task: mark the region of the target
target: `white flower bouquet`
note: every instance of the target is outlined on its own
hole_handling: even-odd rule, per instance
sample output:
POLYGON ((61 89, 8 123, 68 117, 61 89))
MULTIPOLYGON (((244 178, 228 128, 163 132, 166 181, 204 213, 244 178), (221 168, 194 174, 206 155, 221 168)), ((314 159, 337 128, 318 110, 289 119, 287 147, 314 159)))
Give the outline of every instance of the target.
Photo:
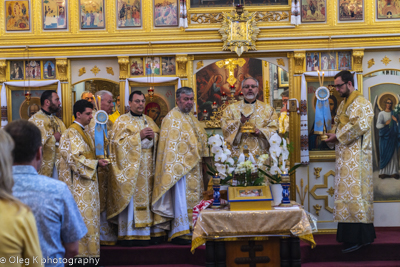
POLYGON ((227 147, 223 137, 217 134, 214 134, 208 138, 208 143, 211 147, 211 151, 214 156, 214 167, 208 164, 207 165, 208 169, 207 173, 212 176, 214 176, 218 173, 221 178, 221 184, 225 184, 233 178, 233 173, 235 169, 234 166, 235 162, 231 156, 231 151, 227 147))
POLYGON ((289 158, 290 153, 287 145, 286 138, 281 138, 278 133, 274 133, 270 139, 270 148, 269 150, 272 161, 272 166, 265 163, 267 158, 261 158, 263 155, 260 158, 261 162, 260 166, 265 166, 266 169, 259 168, 260 172, 268 177, 271 183, 274 184, 281 183, 281 174, 287 174, 291 175, 297 168, 301 166, 301 164, 298 164, 289 169, 286 166, 286 162, 289 158))
POLYGON ((259 173, 258 170, 257 165, 252 162, 251 160, 246 160, 248 161, 243 161, 237 164, 237 166, 235 170, 235 178, 237 181, 237 185, 240 186, 256 186, 261 185, 264 179, 263 177, 259 177, 259 173))

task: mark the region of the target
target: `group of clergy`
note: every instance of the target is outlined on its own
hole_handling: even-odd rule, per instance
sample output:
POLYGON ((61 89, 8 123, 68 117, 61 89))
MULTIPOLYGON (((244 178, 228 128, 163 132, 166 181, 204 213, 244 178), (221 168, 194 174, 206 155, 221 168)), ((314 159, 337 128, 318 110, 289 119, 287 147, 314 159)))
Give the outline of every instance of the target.
MULTIPOLYGON (((130 111, 118 117, 114 123, 109 119, 104 120, 104 114, 113 115, 113 95, 108 91, 99 91, 94 96, 85 94, 73 106, 74 123, 67 129, 61 120, 54 115, 60 107, 59 97, 55 91, 44 91, 42 98, 47 98, 39 111, 29 119, 40 129, 42 134, 43 160, 39 173, 63 181, 69 186, 88 229, 88 233, 79 243, 79 255, 99 257, 101 244, 113 245, 118 241, 125 245, 145 245, 158 242, 167 236, 170 241, 179 244, 187 244, 191 241, 192 217, 192 208, 201 201, 204 187, 202 168, 202 158, 209 156, 206 130, 193 114, 194 94, 192 88, 182 87, 176 91, 176 107, 171 110, 163 120, 160 129, 151 118, 143 114, 145 107, 145 95, 140 91, 133 91, 129 96, 130 111)), ((269 105, 256 100, 258 92, 258 80, 250 78, 243 81, 242 91, 245 99, 231 105, 225 110, 222 120, 222 127, 225 138, 231 145, 232 154, 238 154, 246 149, 255 155, 266 152, 269 137, 278 129, 277 116, 274 109, 269 105), (239 129, 248 120, 256 126, 256 134, 242 134, 239 129)))

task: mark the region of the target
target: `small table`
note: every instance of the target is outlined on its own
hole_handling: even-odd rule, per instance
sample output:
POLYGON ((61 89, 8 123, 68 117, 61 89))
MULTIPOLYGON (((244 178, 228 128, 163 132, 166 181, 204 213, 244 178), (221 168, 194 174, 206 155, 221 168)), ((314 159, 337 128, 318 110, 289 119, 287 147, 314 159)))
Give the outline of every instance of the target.
POLYGON ((225 266, 255 266, 259 267, 266 266, 300 266, 300 250, 299 239, 306 241, 313 247, 316 245, 313 238, 311 226, 307 215, 305 211, 297 206, 292 208, 273 208, 272 210, 254 211, 242 211, 214 210, 208 209, 201 211, 198 218, 193 232, 192 243, 192 253, 199 246, 206 243, 206 266, 225 266))

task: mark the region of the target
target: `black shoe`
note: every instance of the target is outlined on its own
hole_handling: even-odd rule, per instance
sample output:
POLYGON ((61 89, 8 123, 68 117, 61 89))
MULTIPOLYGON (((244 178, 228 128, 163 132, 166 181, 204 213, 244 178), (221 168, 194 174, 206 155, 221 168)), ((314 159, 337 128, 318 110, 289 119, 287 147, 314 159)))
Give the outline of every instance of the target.
POLYGON ((178 238, 173 238, 171 241, 172 244, 181 245, 191 245, 191 240, 189 239, 185 239, 177 237, 178 238))
MULTIPOLYGON (((361 248, 362 246, 363 248, 363 244, 349 244, 348 243, 347 248, 343 249, 342 252, 343 253, 349 253, 357 250, 361 248)), ((346 247, 346 244, 345 245, 346 247)))

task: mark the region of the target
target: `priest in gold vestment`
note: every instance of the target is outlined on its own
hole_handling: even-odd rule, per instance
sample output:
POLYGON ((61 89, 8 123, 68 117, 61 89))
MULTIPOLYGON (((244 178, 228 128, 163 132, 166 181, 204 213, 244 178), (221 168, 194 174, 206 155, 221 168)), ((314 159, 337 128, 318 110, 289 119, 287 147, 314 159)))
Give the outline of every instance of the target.
POLYGON ((335 188, 334 213, 334 220, 338 222, 337 239, 338 242, 344 242, 344 248, 341 252, 346 253, 354 251, 373 242, 375 237, 375 232, 373 224, 374 219, 373 204, 372 156, 371 131, 372 122, 374 114, 371 103, 359 92, 355 90, 353 75, 348 71, 341 71, 335 77, 335 86, 340 95, 346 99, 340 104, 335 117, 336 133, 328 133, 329 138, 325 141, 328 143, 334 142, 336 145, 336 165, 335 188))
POLYGON ((152 210, 157 214, 161 216, 160 220, 155 220, 155 223, 161 223, 161 227, 170 230, 169 235, 169 239, 178 243, 190 239, 188 235, 192 227, 192 208, 201 201, 203 188, 203 176, 201 167, 202 157, 208 156, 207 137, 205 130, 191 112, 194 104, 194 94, 192 89, 187 87, 181 87, 176 92, 176 96, 177 106, 170 111, 162 121, 160 137, 157 154, 155 179, 154 184, 152 204, 152 210))
POLYGON ((232 157, 239 157, 240 153, 248 154, 250 153, 254 156, 265 154, 268 150, 270 137, 278 130, 278 117, 273 107, 256 99, 259 89, 259 85, 257 80, 253 78, 247 78, 242 81, 242 91, 244 98, 244 100, 234 103, 225 108, 221 121, 221 130, 222 128, 224 138, 231 147, 232 157), (248 122, 255 127, 255 133, 243 133, 241 132, 243 125, 248 122))
MULTIPOLYGON (((96 105, 92 113, 93 118, 87 126, 85 126, 85 131, 91 136, 95 146, 99 146, 96 151, 96 158, 100 159, 103 158, 107 158, 109 154, 109 136, 110 138, 113 124, 108 118, 104 132, 101 127, 97 132, 95 127, 100 124, 96 122, 95 115, 98 109, 102 110, 108 115, 112 113, 113 109, 113 97, 112 93, 106 90, 102 90, 95 93, 96 105)), ((102 168, 98 168, 99 193, 100 201, 100 243, 103 245, 115 245, 117 240, 116 226, 107 220, 106 209, 107 198, 108 180, 112 173, 112 169, 110 165, 108 165, 102 168)))
POLYGON ((40 101, 41 101, 41 110, 32 116, 29 121, 33 123, 40 129, 42 138, 43 159, 40 167, 39 174, 44 175, 49 177, 58 178, 58 171, 55 165, 56 159, 59 152, 59 148, 58 147, 61 136, 66 129, 65 124, 59 119, 54 115, 59 111, 61 104, 59 97, 56 91, 52 90, 47 90, 42 93, 40 101))
POLYGON ((159 131, 158 127, 151 118, 143 114, 145 103, 145 97, 143 93, 139 91, 135 91, 130 94, 129 98, 130 112, 120 116, 114 124, 111 137, 110 135, 111 145, 110 153, 111 159, 111 165, 113 169, 113 175, 109 182, 109 186, 107 208, 107 215, 108 219, 115 219, 117 216, 118 226, 118 239, 125 245, 148 245, 151 239, 155 240, 157 238, 165 235, 165 231, 154 226, 154 217, 151 211, 151 195, 153 186, 155 153, 157 146, 159 131))
POLYGON ((92 138, 85 131, 85 126, 89 124, 92 117, 93 104, 85 100, 79 100, 74 105, 73 112, 76 119, 68 129, 63 134, 60 141, 60 153, 57 160, 57 165, 59 169, 59 179, 68 185, 72 193, 88 229, 87 233, 79 242, 79 253, 77 257, 100 257, 100 210, 99 189, 97 175, 97 167, 105 167, 109 163, 104 159, 96 160, 94 144, 92 138))

